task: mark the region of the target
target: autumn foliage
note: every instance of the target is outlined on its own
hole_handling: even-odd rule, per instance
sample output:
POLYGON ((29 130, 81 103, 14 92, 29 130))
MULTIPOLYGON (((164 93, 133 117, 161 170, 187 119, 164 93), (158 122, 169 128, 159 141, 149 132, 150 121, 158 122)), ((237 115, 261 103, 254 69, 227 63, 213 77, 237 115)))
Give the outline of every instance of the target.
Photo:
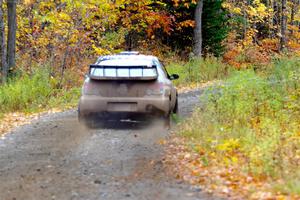
MULTIPOLYGON (((9 69, 9 77, 7 83, 0 86, 0 114, 18 111, 25 112, 33 112, 54 107, 75 105, 80 92, 80 86, 89 65, 100 55, 116 53, 125 50, 137 50, 147 54, 153 54, 167 61, 169 72, 180 73, 181 79, 174 83, 181 88, 197 87, 204 82, 227 79, 207 90, 201 102, 206 106, 197 110, 189 121, 180 125, 181 139, 176 138, 171 145, 171 150, 175 155, 169 159, 184 168, 175 168, 178 177, 196 184, 210 184, 209 192, 218 189, 227 196, 234 193, 241 198, 267 199, 272 198, 299 198, 299 132, 299 92, 300 23, 299 0, 138 0, 24 0, 17 4, 17 22, 16 66, 9 69), (195 8, 200 1, 203 1, 202 25, 203 41, 203 58, 195 58, 192 52, 194 47, 195 8), (260 187, 264 188, 256 193, 250 193, 260 187), (224 187, 218 188, 217 181, 222 183, 224 187), (241 184, 243 192, 237 190, 241 184)), ((5 2, 1 9, 6 11, 5 2)), ((6 32, 8 25, 4 23, 6 32)))
POLYGON ((299 57, 294 58, 276 60, 264 70, 264 74, 257 74, 252 70, 245 70, 232 73, 228 79, 205 88, 200 100, 202 106, 197 110, 189 120, 180 123, 178 135, 170 141, 167 156, 167 163, 177 176, 193 184, 202 186, 208 191, 235 199, 300 199, 299 191, 300 139, 300 129, 299 125, 300 109, 299 105, 300 99, 300 81, 299 72, 300 66, 299 57))

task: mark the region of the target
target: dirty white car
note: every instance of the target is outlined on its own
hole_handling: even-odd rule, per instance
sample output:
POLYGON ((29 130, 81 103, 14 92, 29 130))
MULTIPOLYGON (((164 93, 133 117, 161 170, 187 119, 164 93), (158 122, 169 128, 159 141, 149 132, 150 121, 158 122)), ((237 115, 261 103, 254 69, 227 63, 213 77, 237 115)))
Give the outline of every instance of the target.
POLYGON ((164 67, 157 57, 146 55, 141 55, 137 52, 124 52, 119 54, 99 57, 96 63, 90 66, 89 72, 83 85, 82 92, 78 108, 78 113, 79 121, 83 122, 88 125, 101 122, 108 120, 116 120, 129 119, 138 120, 145 119, 145 117, 152 116, 158 117, 164 120, 169 125, 171 112, 176 114, 178 107, 177 91, 171 81, 179 78, 177 74, 169 75, 164 67))

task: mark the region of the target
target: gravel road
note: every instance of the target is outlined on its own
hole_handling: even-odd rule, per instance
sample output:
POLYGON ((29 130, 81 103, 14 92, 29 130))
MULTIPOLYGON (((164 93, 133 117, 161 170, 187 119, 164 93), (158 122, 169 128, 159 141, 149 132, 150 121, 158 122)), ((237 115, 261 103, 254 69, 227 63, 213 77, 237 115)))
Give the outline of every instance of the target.
MULTIPOLYGON (((44 116, 28 125, 18 128, 4 138, 0 140, 0 200, 46 200, 50 199, 67 200, 122 199, 145 200, 180 200, 213 199, 197 188, 166 176, 166 170, 162 163, 164 148, 157 142, 167 137, 169 133, 153 124, 149 126, 125 123, 107 124, 105 128, 88 130, 77 123, 77 112, 74 110, 61 113, 44 116)), ((185 117, 190 114, 199 100, 200 91, 193 91, 179 95, 179 109, 181 117, 185 117)))

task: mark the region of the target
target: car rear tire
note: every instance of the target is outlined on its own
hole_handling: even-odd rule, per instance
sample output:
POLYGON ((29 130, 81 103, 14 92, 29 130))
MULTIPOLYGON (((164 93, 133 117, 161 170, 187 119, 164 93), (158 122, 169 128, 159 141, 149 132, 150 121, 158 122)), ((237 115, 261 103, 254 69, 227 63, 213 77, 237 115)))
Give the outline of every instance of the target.
POLYGON ((175 108, 174 106, 173 113, 176 114, 178 113, 178 99, 176 99, 175 108))
POLYGON ((168 116, 164 116, 163 119, 163 127, 166 129, 170 129, 171 127, 171 117, 169 114, 168 116))
POLYGON ((78 115, 78 119, 79 123, 83 125, 88 128, 93 129, 91 128, 95 128, 100 124, 100 120, 99 123, 97 119, 96 121, 96 117, 92 115, 84 115, 79 112, 78 115))

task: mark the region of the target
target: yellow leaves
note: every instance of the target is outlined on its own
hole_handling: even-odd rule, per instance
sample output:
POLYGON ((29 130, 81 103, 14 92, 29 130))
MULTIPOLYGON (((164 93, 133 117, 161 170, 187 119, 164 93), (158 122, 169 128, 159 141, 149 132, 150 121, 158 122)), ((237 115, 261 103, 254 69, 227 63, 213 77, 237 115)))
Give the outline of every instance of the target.
POLYGON ((166 145, 167 143, 168 142, 164 139, 160 139, 158 142, 159 145, 166 145))
POLYGON ((248 6, 248 8, 247 12, 253 22, 262 22, 265 18, 270 16, 271 14, 271 10, 267 9, 267 8, 264 3, 263 4, 260 0, 256 0, 253 2, 253 6, 248 6))
POLYGON ((184 3, 184 7, 189 8, 190 4, 191 3, 184 3))
POLYGON ((43 1, 39 3, 39 9, 42 13, 43 12, 46 10, 50 10, 50 9, 55 7, 55 6, 54 2, 48 1, 43 1))
POLYGON ((242 10, 239 6, 235 6, 234 4, 224 1, 226 2, 223 2, 222 6, 223 8, 228 10, 232 13, 238 15, 242 15, 243 13, 242 14, 242 10))
POLYGON ((224 140, 223 143, 216 146, 216 149, 221 151, 228 152, 229 152, 229 153, 239 149, 240 147, 240 143, 239 139, 235 139, 231 138, 232 139, 224 140))
POLYGON ((242 13, 242 12, 241 8, 236 7, 232 9, 232 12, 235 14, 237 14, 241 15, 242 13))
POLYGON ((189 27, 194 27, 195 25, 195 21, 193 20, 186 20, 182 22, 179 22, 178 24, 178 28, 176 29, 181 30, 184 26, 184 28, 189 27))
POLYGON ((24 0, 24 4, 27 5, 29 5, 33 3, 35 1, 33 0, 24 0))
POLYGON ((76 44, 79 40, 79 38, 80 34, 78 30, 74 30, 74 31, 69 40, 69 43, 72 44, 76 44))
POLYGON ((247 20, 251 22, 251 23, 262 22, 266 19, 264 18, 271 16, 272 10, 267 8, 265 4, 259 0, 254 0, 251 4, 251 5, 246 4, 244 1, 242 2, 237 1, 236 3, 226 1, 222 4, 223 8, 228 10, 231 13, 235 15, 238 15, 244 17, 246 13, 247 20))
POLYGON ((108 50, 97 47, 95 44, 92 44, 92 47, 96 54, 99 55, 106 55, 110 53, 108 50))
POLYGON ((237 158, 239 157, 233 156, 231 158, 231 162, 234 164, 238 164, 239 159, 237 158))
POLYGON ((225 0, 222 4, 222 7, 225 9, 230 9, 232 5, 232 4, 226 1, 225 0))
POLYGON ((263 16, 266 16, 267 14, 267 6, 266 8, 265 4, 261 3, 258 3, 257 6, 256 11, 257 9, 257 13, 259 13, 263 16))
MULTIPOLYGON (((299 195, 291 195, 273 190, 273 185, 269 183, 265 176, 254 176, 249 173, 243 173, 243 167, 247 164, 245 159, 237 153, 229 157, 227 156, 221 156, 217 157, 208 155, 208 158, 198 154, 195 154, 193 150, 187 148, 188 141, 176 137, 169 140, 168 139, 166 160, 164 162, 165 167, 167 167, 169 173, 173 176, 200 187, 205 191, 218 196, 227 197, 234 199, 299 199, 299 195), (206 166, 204 161, 209 159, 211 164, 206 166)), ((223 141, 223 145, 222 149, 233 149, 239 147, 239 140, 230 140, 223 141)), ((200 145, 196 145, 196 149, 202 149, 200 145)), ((258 152, 254 152, 254 156, 258 156, 258 152)), ((277 180, 278 182, 282 184, 282 180, 277 180)))
POLYGON ((197 4, 198 1, 196 0, 173 0, 174 6, 177 7, 180 5, 182 5, 187 8, 189 8, 191 4, 197 4))
POLYGON ((45 37, 41 37, 35 42, 40 46, 46 47, 49 43, 50 39, 45 37))
POLYGON ((71 21, 71 19, 70 15, 66 14, 68 13, 60 12, 57 17, 58 17, 60 21, 64 21, 69 22, 71 21))

